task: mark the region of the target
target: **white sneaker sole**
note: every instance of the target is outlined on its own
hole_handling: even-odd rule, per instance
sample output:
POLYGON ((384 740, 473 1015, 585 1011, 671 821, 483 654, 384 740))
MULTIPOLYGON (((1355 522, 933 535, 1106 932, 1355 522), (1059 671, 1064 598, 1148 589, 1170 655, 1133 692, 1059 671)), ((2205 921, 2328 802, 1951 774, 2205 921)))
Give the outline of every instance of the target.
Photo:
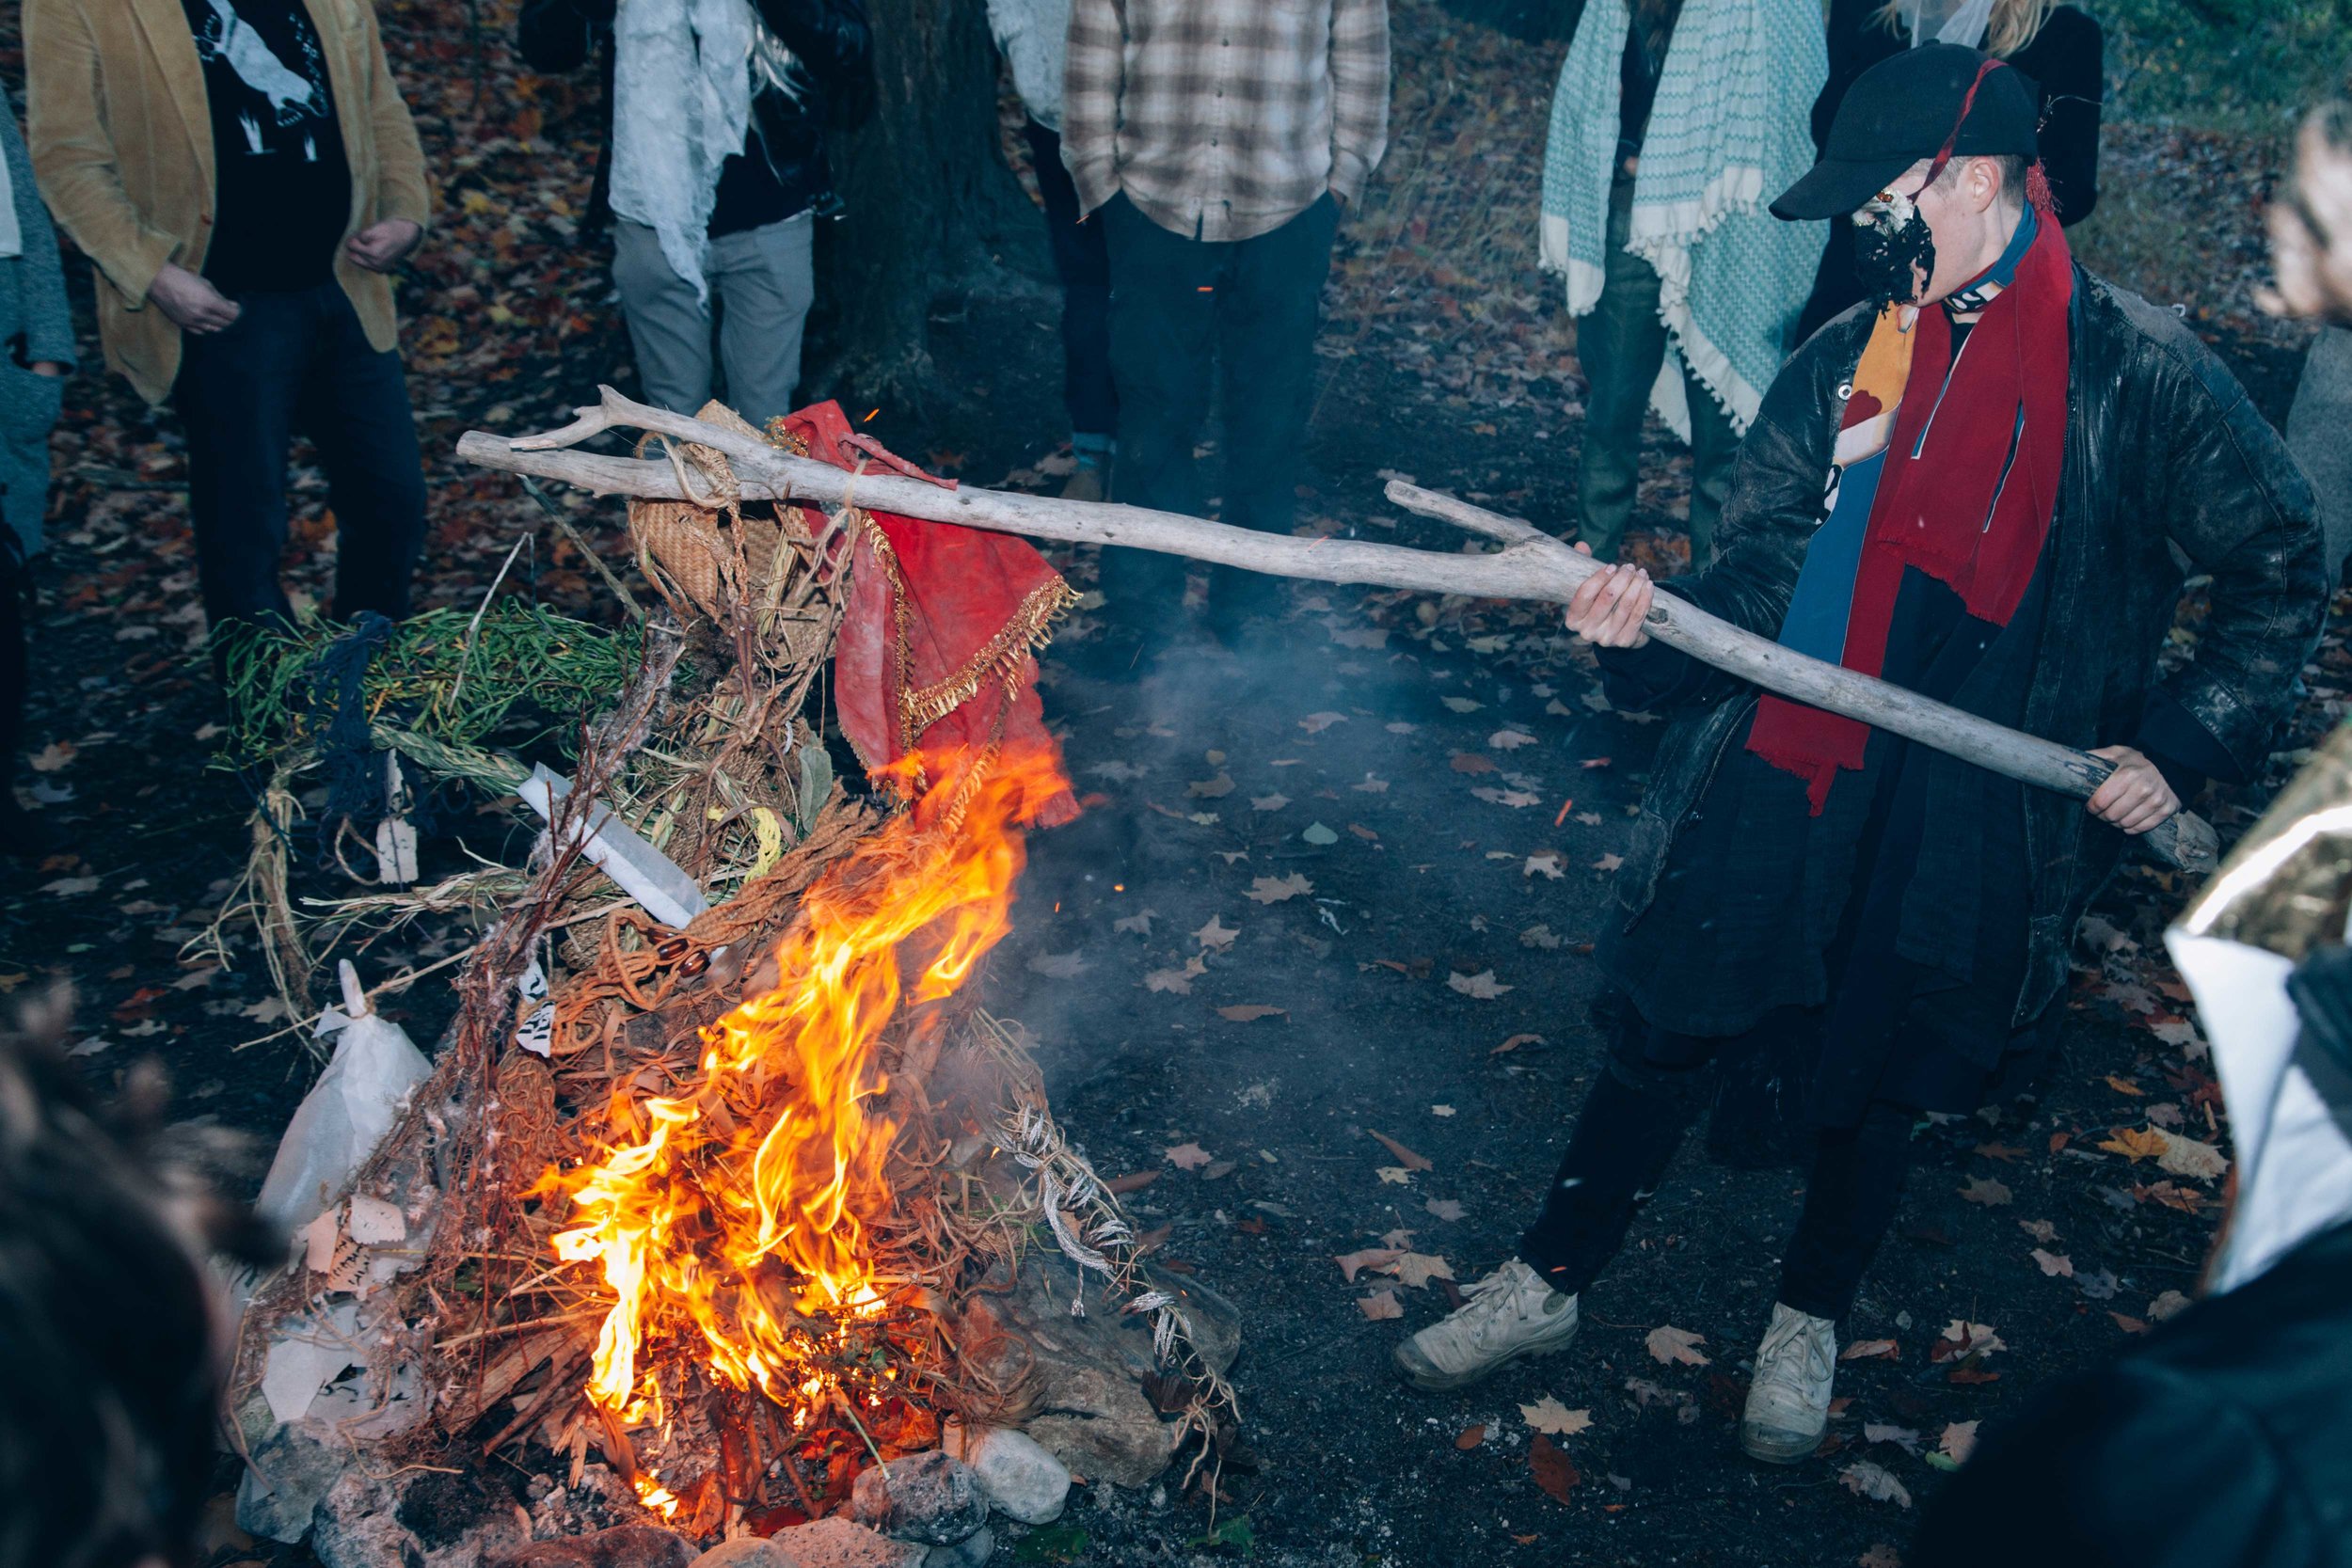
POLYGON ((1795 1465, 1812 1455, 1820 1446, 1823 1434, 1820 1431, 1808 1435, 1778 1428, 1764 1427, 1742 1421, 1740 1434, 1741 1449, 1750 1457, 1760 1462, 1780 1465, 1795 1465))
POLYGON ((1486 1365, 1457 1373, 1446 1373, 1430 1361, 1409 1338, 1399 1343, 1392 1353, 1392 1362, 1405 1381, 1417 1389, 1429 1392, 1446 1392, 1474 1384, 1520 1360, 1564 1353, 1572 1346, 1581 1323, 1557 1341, 1545 1341, 1525 1346, 1486 1365))

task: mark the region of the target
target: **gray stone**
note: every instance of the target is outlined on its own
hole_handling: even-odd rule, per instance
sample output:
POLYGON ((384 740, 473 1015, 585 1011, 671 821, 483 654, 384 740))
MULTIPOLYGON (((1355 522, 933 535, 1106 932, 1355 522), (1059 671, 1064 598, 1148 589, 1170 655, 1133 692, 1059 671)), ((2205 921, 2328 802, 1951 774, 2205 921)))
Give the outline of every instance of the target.
POLYGON ((2347 554, 2352 552, 2352 442, 2344 435, 2352 426, 2352 330, 2322 326, 2308 355, 2283 432, 2290 450, 2310 480, 2319 505, 2326 544, 2325 566, 2330 590, 2341 580, 2347 554))
POLYGON ((381 1481, 354 1467, 338 1480, 317 1505, 310 1547, 324 1568, 383 1568, 389 1563, 410 1568, 478 1568, 529 1542, 528 1519, 509 1497, 490 1491, 473 1475, 414 1470, 381 1481))
POLYGON ((917 1544, 895 1541, 836 1515, 781 1530, 771 1539, 799 1568, 923 1568, 929 1548, 917 1544))
POLYGON ((1054 1522, 1063 1513, 1072 1481, 1071 1470, 1032 1437, 1010 1428, 970 1428, 951 1419, 943 1432, 943 1450, 971 1467, 993 1508, 1025 1525, 1038 1526, 1054 1522))
POLYGON ((892 1538, 933 1546, 956 1544, 971 1535, 986 1521, 989 1504, 972 1469, 941 1450, 932 1449, 890 1460, 860 1473, 853 1485, 850 1513, 857 1522, 892 1538))
POLYGON ((492 1560, 490 1568, 689 1568, 697 1553, 686 1539, 667 1529, 646 1525, 624 1525, 590 1535, 529 1544, 502 1558, 492 1560))
POLYGON ((723 1543, 694 1560, 692 1568, 801 1568, 782 1547, 770 1539, 754 1536, 745 1536, 723 1543))
MULTIPOLYGON (((1160 1373, 1153 1353, 1151 1314, 1126 1314, 1093 1275, 1083 1284, 1084 1316, 1073 1316, 1072 1302, 1082 1288, 1074 1266, 1057 1253, 1025 1262, 1017 1282, 992 1275, 991 1290, 976 1292, 960 1322, 959 1342, 973 1348, 984 1372, 1010 1393, 1005 1417, 1076 1474, 1133 1488, 1149 1484, 1168 1465, 1184 1433, 1181 1424, 1157 1411, 1143 1391, 1143 1379, 1160 1373)), ((1146 1269, 1136 1287, 1165 1290, 1177 1300, 1175 1309, 1203 1363, 1220 1373, 1231 1364, 1239 1345, 1239 1314, 1232 1306, 1195 1280, 1155 1275, 1146 1269)))
POLYGON ((984 1527, 959 1544, 930 1547, 924 1562, 924 1568, 979 1568, 988 1561, 993 1553, 994 1544, 992 1530, 984 1527))

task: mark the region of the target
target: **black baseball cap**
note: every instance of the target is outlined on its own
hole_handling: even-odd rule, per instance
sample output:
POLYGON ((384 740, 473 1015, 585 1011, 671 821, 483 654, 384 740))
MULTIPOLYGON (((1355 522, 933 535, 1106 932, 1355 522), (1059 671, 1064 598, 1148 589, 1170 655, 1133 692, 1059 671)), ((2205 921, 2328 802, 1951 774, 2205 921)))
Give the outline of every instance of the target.
POLYGON ((1856 77, 1836 113, 1820 160, 1769 206, 1775 216, 1795 221, 1840 217, 1859 211, 1919 159, 1936 157, 1949 142, 1952 156, 2037 156, 2038 87, 2005 63, 1981 71, 1990 56, 1961 45, 1934 42, 1901 51, 1856 77))

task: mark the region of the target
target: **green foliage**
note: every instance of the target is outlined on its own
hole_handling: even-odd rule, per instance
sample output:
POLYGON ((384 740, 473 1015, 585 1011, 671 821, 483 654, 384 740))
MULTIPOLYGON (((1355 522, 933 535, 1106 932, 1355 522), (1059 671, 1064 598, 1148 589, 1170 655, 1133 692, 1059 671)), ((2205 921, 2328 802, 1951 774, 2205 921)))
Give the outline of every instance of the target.
MULTIPOLYGON (((360 690, 372 725, 406 732, 435 746, 473 750, 493 739, 511 749, 549 741, 569 755, 581 724, 609 707, 639 665, 641 636, 635 626, 609 630, 512 598, 495 602, 474 626, 472 611, 453 608, 426 611, 398 625, 368 663, 360 690)), ((309 614, 292 626, 234 625, 220 633, 232 722, 220 756, 228 766, 251 766, 288 749, 314 743, 333 712, 334 683, 314 667, 349 628, 309 614)))
POLYGON ((1087 1551, 1090 1540, 1083 1529, 1073 1524, 1061 1523, 1031 1530, 1014 1547, 1010 1557, 1014 1562, 1036 1564, 1058 1564, 1073 1561, 1087 1551))
POLYGON ((1229 1516, 1207 1533, 1189 1542, 1190 1546, 1214 1548, 1228 1547, 1237 1548, 1245 1557, 1254 1554, 1254 1536, 1248 1514, 1229 1516))
POLYGON ((2099 0, 2090 8, 2106 30, 2110 118, 2261 135, 2285 135, 2316 103, 2352 91, 2352 0, 2099 0))

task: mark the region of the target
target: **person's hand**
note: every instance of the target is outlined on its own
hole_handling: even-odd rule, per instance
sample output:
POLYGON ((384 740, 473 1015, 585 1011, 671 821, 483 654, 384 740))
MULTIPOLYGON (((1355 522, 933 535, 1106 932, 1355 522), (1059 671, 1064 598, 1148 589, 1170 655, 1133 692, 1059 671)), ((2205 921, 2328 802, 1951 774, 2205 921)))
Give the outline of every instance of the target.
POLYGON ((411 220, 384 219, 354 234, 347 243, 346 249, 352 261, 367 270, 382 273, 389 270, 411 252, 421 240, 421 227, 411 220))
POLYGON ((2086 807, 2091 814, 2128 833, 2137 835, 2145 833, 2174 816, 2183 804, 2153 763, 2142 753, 2130 746, 2113 746, 2092 750, 2090 754, 2114 764, 2114 770, 2089 800, 2086 807))
POLYGON ((43 359, 30 362, 27 367, 31 372, 45 377, 57 378, 66 375, 66 368, 62 362, 43 359))
MULTIPOLYGON (((1596 572, 1579 587, 1566 607, 1565 624, 1585 642, 1604 647, 1639 648, 1650 641, 1644 625, 1654 601, 1654 587, 1645 569, 1621 562, 1596 572)), ((1578 552, 1589 556, 1591 546, 1581 542, 1574 546, 1578 552)))
POLYGON ((184 331, 200 335, 214 333, 232 324, 241 313, 241 307, 224 296, 199 275, 167 261, 159 270, 150 287, 147 298, 184 331))

